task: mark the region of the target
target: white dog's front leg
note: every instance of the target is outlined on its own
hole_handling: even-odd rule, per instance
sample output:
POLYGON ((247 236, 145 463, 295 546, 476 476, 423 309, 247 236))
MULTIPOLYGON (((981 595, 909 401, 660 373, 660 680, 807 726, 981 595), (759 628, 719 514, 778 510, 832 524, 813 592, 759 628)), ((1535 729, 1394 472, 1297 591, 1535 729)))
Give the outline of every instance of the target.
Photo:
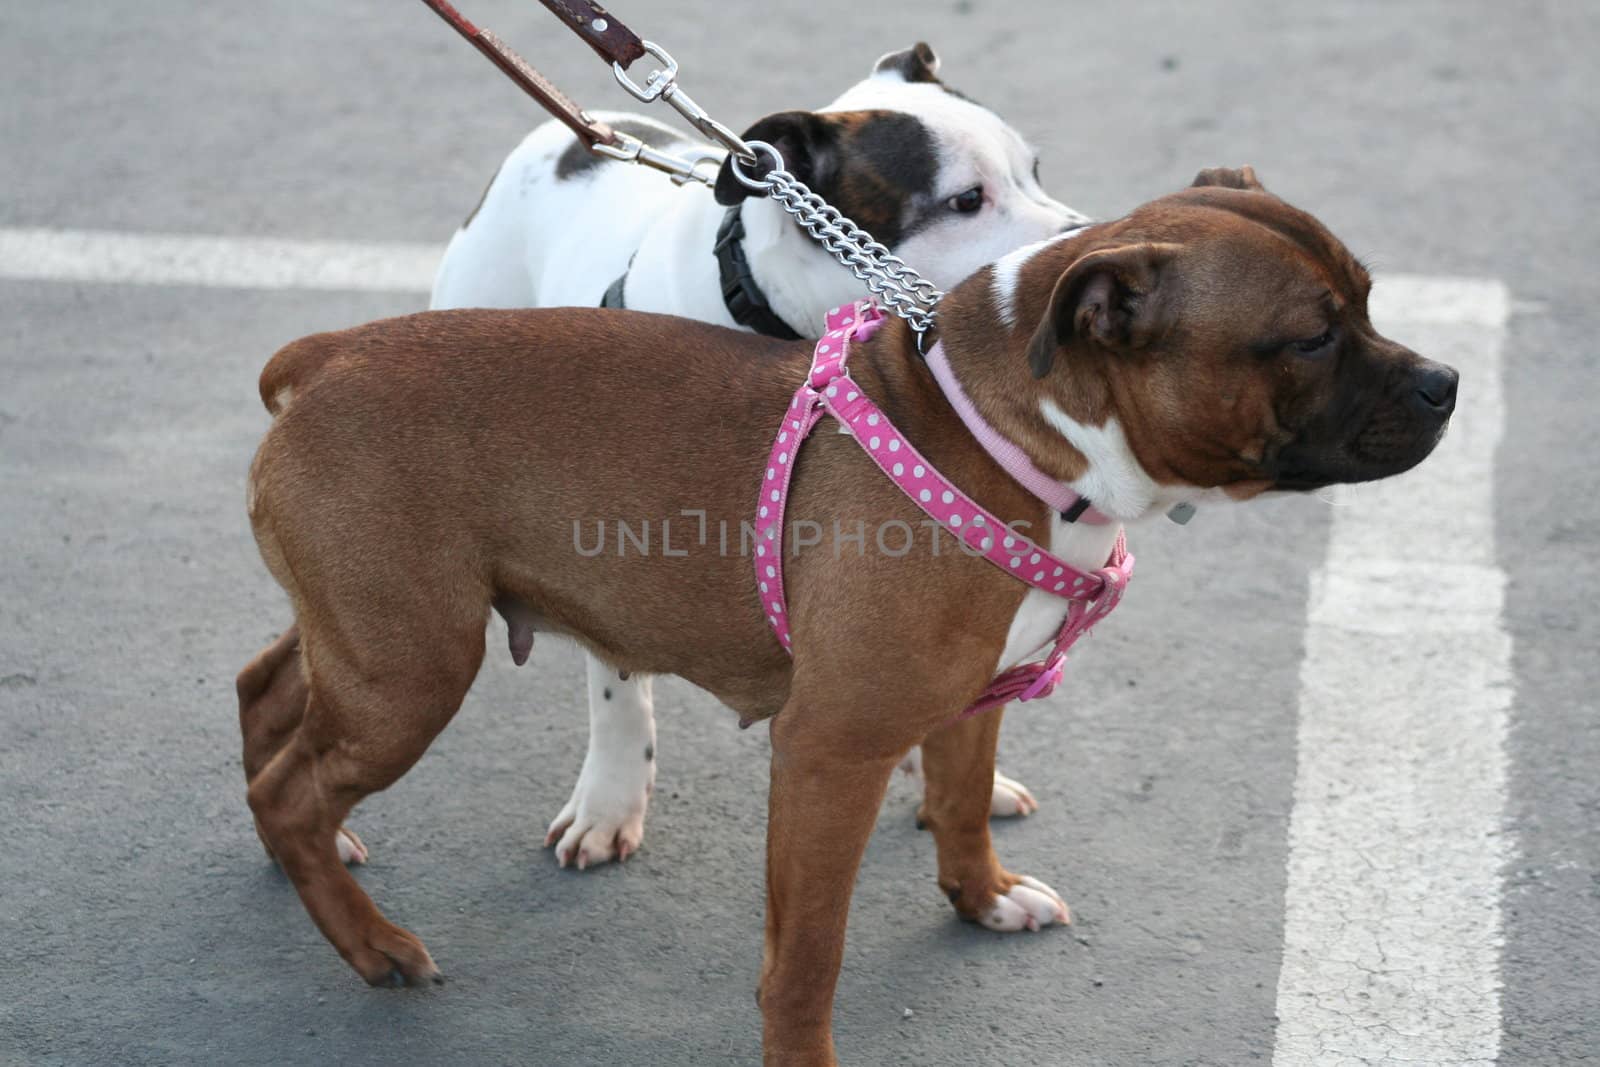
POLYGON ((550 826, 544 844, 554 844, 560 866, 575 862, 579 869, 616 859, 622 861, 639 848, 642 840, 644 818, 655 778, 656 761, 651 678, 644 675, 626 675, 590 655, 588 662, 590 729, 589 746, 572 796, 550 826))

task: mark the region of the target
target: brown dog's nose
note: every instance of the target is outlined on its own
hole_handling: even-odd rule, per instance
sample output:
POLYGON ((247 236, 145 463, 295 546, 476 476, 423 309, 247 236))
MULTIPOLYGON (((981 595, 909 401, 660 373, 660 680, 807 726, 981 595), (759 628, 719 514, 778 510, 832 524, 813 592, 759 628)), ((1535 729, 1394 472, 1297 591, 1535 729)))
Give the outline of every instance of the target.
POLYGON ((1454 411, 1459 375, 1454 368, 1443 364, 1428 362, 1417 373, 1414 379, 1414 400, 1418 407, 1428 413, 1447 417, 1454 411))

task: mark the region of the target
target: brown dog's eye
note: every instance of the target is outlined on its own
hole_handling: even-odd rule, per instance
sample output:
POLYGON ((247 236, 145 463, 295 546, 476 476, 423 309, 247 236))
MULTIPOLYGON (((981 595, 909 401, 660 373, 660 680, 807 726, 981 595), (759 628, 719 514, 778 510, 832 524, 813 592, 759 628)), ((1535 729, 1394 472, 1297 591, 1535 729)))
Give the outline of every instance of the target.
POLYGON ((1317 337, 1292 342, 1291 346, 1300 354, 1308 356, 1316 355, 1331 346, 1334 340, 1334 331, 1330 327, 1317 337))
POLYGON ((976 212, 983 206, 983 191, 981 186, 975 186, 952 197, 947 202, 947 206, 953 211, 964 214, 976 212))

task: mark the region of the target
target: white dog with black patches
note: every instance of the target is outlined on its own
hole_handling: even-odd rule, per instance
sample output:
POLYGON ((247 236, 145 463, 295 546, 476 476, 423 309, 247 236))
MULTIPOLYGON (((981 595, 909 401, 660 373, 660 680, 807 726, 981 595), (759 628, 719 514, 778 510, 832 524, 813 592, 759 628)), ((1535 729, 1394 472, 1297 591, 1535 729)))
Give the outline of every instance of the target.
MULTIPOLYGON (((433 288, 431 308, 620 305, 785 337, 817 337, 827 310, 861 296, 862 286, 770 200, 752 195, 723 162, 713 190, 697 183, 676 187, 662 175, 592 155, 557 121, 533 131, 508 157, 447 249, 433 288)), ((778 112, 756 123, 743 136, 775 145, 791 172, 943 290, 1016 248, 1086 224, 1089 219, 1048 196, 1039 184, 1035 150, 996 114, 951 90, 937 78, 938 58, 925 43, 878 59, 872 74, 822 110, 778 112)), ((617 673, 591 656, 588 666, 591 739, 576 787, 546 834, 562 865, 588 866, 626 857, 639 847, 657 762, 650 678, 617 673)), ((606 113, 603 120, 665 151, 691 156, 722 154, 642 115, 606 113)), ((993 815, 1026 815, 1038 806, 1023 785, 996 773, 991 808, 993 815)), ((520 664, 529 650, 512 623, 512 653, 520 664)))

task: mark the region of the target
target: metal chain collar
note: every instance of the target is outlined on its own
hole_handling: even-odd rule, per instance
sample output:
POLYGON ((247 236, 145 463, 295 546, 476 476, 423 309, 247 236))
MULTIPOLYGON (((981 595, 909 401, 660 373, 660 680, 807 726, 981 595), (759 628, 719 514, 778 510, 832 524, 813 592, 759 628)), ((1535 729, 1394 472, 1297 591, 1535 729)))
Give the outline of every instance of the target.
MULTIPOLYGON (((677 85, 678 64, 659 46, 644 40, 643 49, 661 65, 648 76, 643 87, 630 78, 621 64, 613 62, 613 72, 621 87, 645 104, 663 99, 702 134, 726 147, 732 155, 731 169, 738 181, 776 201, 815 240, 869 289, 886 308, 906 321, 917 335, 920 349, 923 336, 933 323, 942 292, 788 171, 777 148, 763 141, 747 142, 732 130, 714 119, 677 85), (758 178, 744 169, 757 166, 763 153, 773 166, 758 178)), ((693 180, 710 185, 715 180, 698 168, 713 157, 686 159, 656 150, 619 130, 622 146, 595 145, 593 151, 615 159, 633 162, 667 172, 679 185, 693 180)))

